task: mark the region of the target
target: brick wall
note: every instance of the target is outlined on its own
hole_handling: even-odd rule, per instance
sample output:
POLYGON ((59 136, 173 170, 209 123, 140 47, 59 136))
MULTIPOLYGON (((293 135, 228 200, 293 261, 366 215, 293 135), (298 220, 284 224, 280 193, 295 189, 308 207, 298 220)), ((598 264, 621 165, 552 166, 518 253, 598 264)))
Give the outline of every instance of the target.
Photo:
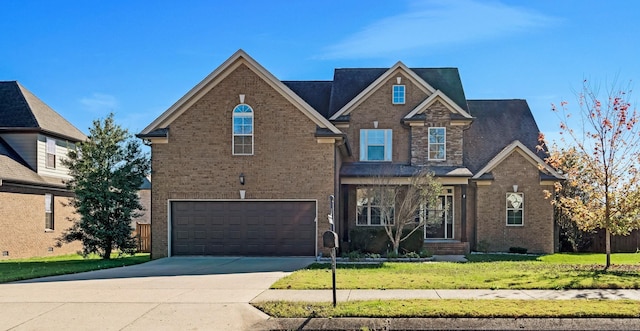
POLYGON ((246 199, 313 199, 318 201, 318 234, 320 235, 329 228, 327 217, 329 210, 327 200, 329 195, 334 193, 334 144, 318 143, 315 138, 316 124, 246 66, 242 65, 220 82, 172 123, 167 144, 154 144, 152 148, 153 182, 152 207, 152 259, 168 255, 167 217, 168 199, 239 199, 239 190, 246 190, 246 199), (245 94, 245 103, 251 106, 254 112, 254 156, 232 156, 232 109, 240 103, 239 94, 245 94), (240 185, 239 176, 243 172, 247 184, 240 185))
POLYGON ((59 248, 55 246, 56 240, 64 230, 72 224, 66 219, 74 217, 73 208, 64 205, 69 203, 68 198, 54 196, 54 221, 55 227, 54 231, 45 232, 45 209, 44 194, 29 194, 0 192, 0 226, 2 233, 0 237, 0 259, 9 259, 68 254, 81 250, 81 242, 66 244, 59 248), (8 251, 10 256, 2 256, 2 251, 8 251), (48 251, 49 247, 53 248, 52 252, 48 251))
POLYGON ((349 128, 345 130, 351 145, 353 153, 351 158, 345 160, 345 162, 354 162, 359 161, 360 153, 360 129, 374 129, 374 121, 378 121, 378 129, 393 129, 392 161, 395 163, 401 163, 408 164, 410 161, 410 133, 409 129, 401 124, 401 120, 422 101, 428 96, 402 74, 390 75, 388 80, 350 113, 349 128), (401 84, 405 85, 405 104, 397 105, 392 103, 392 86, 397 84, 396 77, 402 77, 401 84))
POLYGON ((544 198, 543 190, 551 190, 552 186, 541 186, 536 165, 529 163, 519 152, 515 151, 491 171, 495 180, 489 185, 477 185, 477 244, 484 241, 489 251, 508 251, 511 246, 526 247, 530 253, 554 253, 554 230, 553 209, 549 201, 544 198), (524 193, 524 217, 523 226, 506 226, 506 192, 513 192, 513 184, 518 185, 518 192, 524 193))

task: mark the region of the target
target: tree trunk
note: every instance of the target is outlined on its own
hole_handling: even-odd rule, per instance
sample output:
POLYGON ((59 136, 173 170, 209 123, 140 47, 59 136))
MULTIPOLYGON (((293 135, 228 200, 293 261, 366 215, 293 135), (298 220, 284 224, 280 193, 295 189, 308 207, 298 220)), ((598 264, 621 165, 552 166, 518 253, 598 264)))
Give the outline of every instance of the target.
POLYGON ((106 249, 105 247, 104 255, 102 257, 103 259, 108 260, 110 259, 110 256, 112 251, 112 247, 110 244, 106 249))
POLYGON ((399 239, 402 239, 398 235, 399 231, 401 234, 401 229, 397 229, 397 227, 394 234, 394 238, 393 247, 394 253, 397 257, 399 254, 399 247, 401 240, 399 239))
POLYGON ((605 243, 606 259, 606 263, 605 270, 606 270, 610 267, 611 243, 611 234, 609 228, 605 229, 605 243))

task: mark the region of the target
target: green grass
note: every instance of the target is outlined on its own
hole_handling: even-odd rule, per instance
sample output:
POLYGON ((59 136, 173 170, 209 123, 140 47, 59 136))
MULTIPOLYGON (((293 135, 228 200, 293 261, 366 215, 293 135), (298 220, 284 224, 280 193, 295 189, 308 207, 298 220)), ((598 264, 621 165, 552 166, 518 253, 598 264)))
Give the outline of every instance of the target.
POLYGON ((76 273, 101 269, 119 267, 147 262, 150 260, 150 254, 146 253, 142 253, 132 256, 118 257, 114 254, 111 260, 102 260, 97 255, 86 258, 76 254, 57 256, 35 258, 6 260, 0 261, 0 283, 50 276, 76 273))
MULTIPOLYGON (((640 254, 616 254, 611 258, 614 265, 604 272, 604 254, 557 254, 546 256, 516 255, 506 255, 502 254, 488 255, 469 255, 470 262, 464 263, 439 262, 435 263, 394 263, 388 262, 377 264, 340 264, 336 273, 336 284, 338 289, 640 289, 640 254)), ((297 271, 273 284, 273 289, 328 289, 332 287, 330 264, 313 264, 307 268, 297 271)))
POLYGON ((640 306, 637 301, 627 300, 579 300, 580 304, 576 304, 575 300, 501 300, 383 300, 339 302, 335 309, 331 303, 273 302, 254 303, 253 305, 270 316, 282 318, 298 318, 319 317, 323 318, 340 317, 395 318, 440 317, 494 318, 500 317, 517 318, 543 317, 548 318, 570 318, 574 317, 587 318, 640 318, 640 306))

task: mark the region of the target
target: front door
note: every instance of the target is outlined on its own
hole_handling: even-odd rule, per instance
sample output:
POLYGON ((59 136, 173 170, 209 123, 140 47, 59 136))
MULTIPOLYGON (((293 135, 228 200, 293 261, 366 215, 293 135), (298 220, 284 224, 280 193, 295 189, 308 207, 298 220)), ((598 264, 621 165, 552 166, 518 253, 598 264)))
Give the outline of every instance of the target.
POLYGON ((442 190, 446 193, 438 197, 437 203, 426 211, 427 220, 425 226, 425 239, 452 239, 454 238, 453 189, 451 188, 445 188, 442 190))

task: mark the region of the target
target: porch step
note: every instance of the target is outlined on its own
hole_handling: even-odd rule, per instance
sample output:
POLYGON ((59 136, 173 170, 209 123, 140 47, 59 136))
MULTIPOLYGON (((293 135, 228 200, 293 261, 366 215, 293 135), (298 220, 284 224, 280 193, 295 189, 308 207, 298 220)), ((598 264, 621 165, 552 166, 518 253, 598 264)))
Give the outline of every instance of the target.
POLYGON ((452 241, 425 241, 424 248, 430 253, 434 255, 462 255, 466 254, 470 251, 468 242, 452 241))

